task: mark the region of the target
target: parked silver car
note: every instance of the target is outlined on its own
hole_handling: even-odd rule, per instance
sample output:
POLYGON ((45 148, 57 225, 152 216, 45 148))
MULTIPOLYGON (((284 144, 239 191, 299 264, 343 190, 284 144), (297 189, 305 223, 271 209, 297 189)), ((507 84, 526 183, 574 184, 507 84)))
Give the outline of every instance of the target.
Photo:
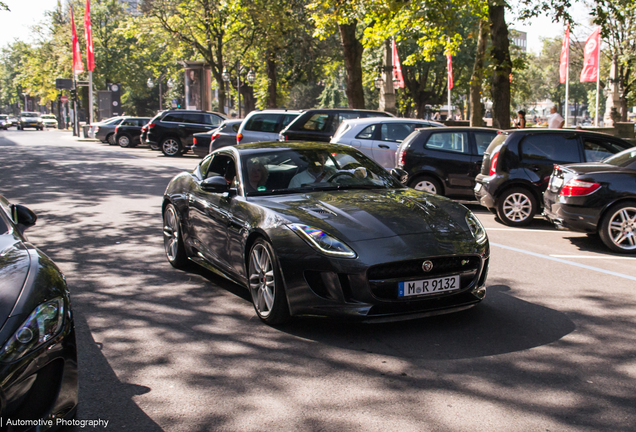
POLYGON ((340 125, 330 142, 354 146, 387 169, 395 168, 395 153, 400 143, 417 128, 434 127, 445 127, 444 124, 433 121, 408 118, 379 117, 344 120, 340 125))
POLYGON ((279 137, 279 132, 294 120, 301 112, 296 110, 279 110, 269 109, 267 110, 256 110, 249 113, 245 118, 239 129, 237 136, 237 144, 243 144, 256 142, 277 141, 279 137))

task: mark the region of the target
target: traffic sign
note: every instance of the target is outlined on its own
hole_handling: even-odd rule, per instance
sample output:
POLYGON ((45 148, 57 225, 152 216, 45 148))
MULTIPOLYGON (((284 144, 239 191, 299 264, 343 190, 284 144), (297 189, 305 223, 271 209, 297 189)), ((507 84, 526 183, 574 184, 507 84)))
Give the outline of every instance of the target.
POLYGON ((65 103, 68 102, 68 97, 64 95, 62 95, 60 99, 61 103, 65 103))

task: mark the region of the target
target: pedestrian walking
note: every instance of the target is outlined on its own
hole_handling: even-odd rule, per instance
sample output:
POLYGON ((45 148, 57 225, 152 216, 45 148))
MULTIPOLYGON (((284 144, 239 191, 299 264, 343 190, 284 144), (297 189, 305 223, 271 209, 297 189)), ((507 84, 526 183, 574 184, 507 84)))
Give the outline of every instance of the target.
POLYGON ((520 128, 521 129, 526 128, 526 114, 524 110, 521 110, 517 112, 517 118, 516 118, 514 123, 516 128, 520 128))

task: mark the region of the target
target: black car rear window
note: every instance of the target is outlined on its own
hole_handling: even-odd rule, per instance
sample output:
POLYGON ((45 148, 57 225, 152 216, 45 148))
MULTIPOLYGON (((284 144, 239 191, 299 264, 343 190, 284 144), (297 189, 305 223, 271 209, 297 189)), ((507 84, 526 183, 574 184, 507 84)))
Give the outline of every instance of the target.
POLYGON ((280 131, 279 122, 281 115, 279 114, 257 114, 249 118, 246 124, 244 130, 251 131, 266 132, 275 133, 280 131))
POLYGON ((524 160, 537 160, 563 162, 579 162, 581 159, 579 151, 578 141, 575 136, 569 136, 558 134, 539 134, 526 137, 522 142, 521 147, 521 151, 524 160))
POLYGON ((474 135, 477 148, 477 155, 483 155, 490 144, 497 136, 497 132, 475 132, 474 135))

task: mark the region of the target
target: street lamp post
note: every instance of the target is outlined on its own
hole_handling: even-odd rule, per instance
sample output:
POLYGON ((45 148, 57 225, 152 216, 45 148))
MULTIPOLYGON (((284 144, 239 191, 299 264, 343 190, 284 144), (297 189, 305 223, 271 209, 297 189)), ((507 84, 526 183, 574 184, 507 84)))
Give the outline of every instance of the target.
MULTIPOLYGON (((243 69, 240 65, 240 61, 237 61, 236 67, 237 73, 237 82, 238 104, 238 118, 242 118, 241 105, 241 99, 240 88, 241 84, 240 75, 243 69)), ((255 82, 255 74, 251 68, 246 77, 247 82, 251 85, 255 82)), ((226 67, 222 74, 222 78, 226 85, 229 85, 230 79, 230 75, 226 67)), ((229 96, 228 98, 228 115, 229 113, 229 96)))
MULTIPOLYGON (((165 77, 165 73, 164 73, 159 76, 158 80, 159 86, 159 107, 160 105, 159 111, 163 110, 162 95, 162 82, 165 77)), ((154 83, 152 79, 153 78, 148 78, 147 83, 148 88, 152 89, 154 87, 154 83)), ((167 82, 167 85, 169 89, 173 87, 173 82, 171 78, 169 78, 167 82)))

